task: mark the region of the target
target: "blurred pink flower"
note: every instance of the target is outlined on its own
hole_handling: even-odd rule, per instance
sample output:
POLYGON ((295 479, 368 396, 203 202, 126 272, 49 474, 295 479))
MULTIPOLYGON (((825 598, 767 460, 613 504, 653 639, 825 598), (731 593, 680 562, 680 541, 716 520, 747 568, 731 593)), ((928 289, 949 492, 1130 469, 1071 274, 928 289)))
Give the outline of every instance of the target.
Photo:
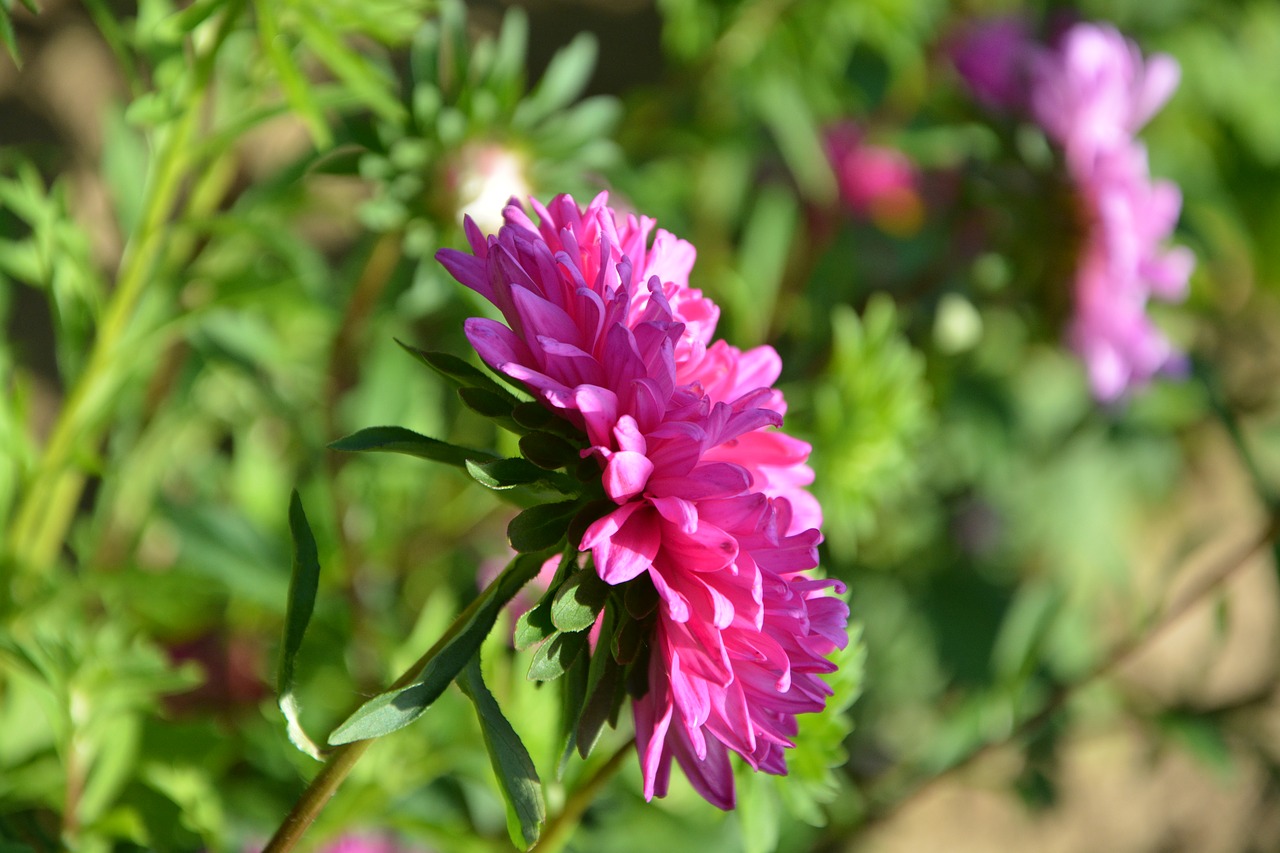
POLYGON ((731 808, 735 799, 726 750, 735 750, 759 770, 786 772, 782 750, 795 730, 794 714, 821 710, 830 692, 816 674, 832 669, 824 656, 846 643, 847 606, 823 592, 838 582, 806 578, 801 572, 816 567, 819 533, 820 509, 803 488, 812 478, 807 445, 776 431, 786 404, 772 384, 781 368, 776 352, 766 346, 744 353, 712 338, 718 316, 717 306, 687 284, 695 255, 692 245, 658 229, 649 218, 616 215, 602 193, 583 210, 568 196, 557 197, 545 208, 532 200, 538 224, 515 202, 504 210, 505 226, 488 239, 470 222, 466 223, 472 254, 443 249, 436 257, 458 280, 494 303, 508 323, 475 318, 465 324, 469 339, 489 366, 522 382, 546 405, 582 429, 601 468, 604 491, 617 507, 588 527, 578 548, 591 552, 598 575, 612 585, 646 577, 661 597, 651 651, 648 693, 633 704, 646 798, 665 794, 673 757, 703 796, 721 808, 731 808))
POLYGON ((397 843, 387 836, 358 834, 353 833, 341 836, 321 848, 321 853, 415 853, 423 848, 403 846, 397 843))
POLYGON ((1063 148, 1067 170, 1084 208, 1086 235, 1076 274, 1075 309, 1067 339, 1084 360, 1094 395, 1104 402, 1114 401, 1162 372, 1179 372, 1184 360, 1146 314, 1148 299, 1183 300, 1195 260, 1187 248, 1163 248, 1176 226, 1182 199, 1176 185, 1150 178, 1145 148, 1133 137, 1176 89, 1180 69, 1171 57, 1156 54, 1144 63, 1139 47, 1111 27, 1081 22, 1069 28, 1053 49, 1037 49, 1031 57, 1031 110, 1049 137, 1063 148))
POLYGON ((863 132, 851 123, 839 123, 827 129, 825 139, 827 153, 836 177, 841 199, 852 213, 872 219, 875 223, 891 233, 910 233, 918 228, 924 214, 918 191, 919 177, 915 167, 902 151, 864 143, 863 132))
POLYGON ((1027 96, 1026 63, 1030 41, 1030 29, 1026 20, 1020 17, 1010 16, 988 19, 969 26, 951 44, 950 55, 954 65, 976 99, 987 107, 999 110, 1012 111, 1022 107, 1027 96))
POLYGON ((1146 384, 1157 374, 1181 372, 1185 360, 1146 315, 1149 299, 1184 300, 1195 257, 1184 247, 1165 248, 1176 226, 1182 199, 1175 184, 1151 180, 1145 149, 1134 136, 1168 100, 1179 82, 1179 67, 1173 58, 1159 53, 1144 60, 1139 47, 1110 26, 1079 22, 1066 27, 1050 47, 1027 42, 1012 21, 1003 19, 975 28, 970 43, 955 59, 980 101, 1010 109, 1022 106, 1021 99, 990 97, 991 88, 1006 71, 1027 84, 1025 105, 1051 141, 1060 146, 1083 222, 1084 238, 1076 267, 1073 317, 1067 330, 1067 340, 1084 361, 1094 397, 1109 403, 1146 384))
POLYGON ((1029 58, 1031 80, 1030 111, 1052 139, 1062 145, 1072 169, 1083 171, 1093 168, 1095 159, 1115 149, 1133 145, 1133 137, 1165 103, 1177 87, 1180 74, 1177 62, 1167 55, 1157 53, 1144 62, 1139 47, 1112 27, 1082 22, 1069 28, 1054 48, 1033 50, 1029 58))

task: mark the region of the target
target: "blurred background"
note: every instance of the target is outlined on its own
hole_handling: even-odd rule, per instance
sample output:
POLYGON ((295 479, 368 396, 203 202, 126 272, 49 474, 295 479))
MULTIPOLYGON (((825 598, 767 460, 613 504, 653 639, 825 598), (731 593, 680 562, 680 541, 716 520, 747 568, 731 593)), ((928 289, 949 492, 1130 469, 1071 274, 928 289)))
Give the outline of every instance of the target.
MULTIPOLYGON (((1280 626, 1274 546, 1280 522, 1280 6, 1272 2, 943 3, 936 0, 549 0, 520 3, 417 0, 37 0, 33 9, 5 0, 0 78, 0 618, 0 850, 258 850, 318 766, 288 743, 273 692, 290 573, 289 489, 299 488, 318 536, 323 569, 316 613, 297 663, 303 726, 325 733, 422 653, 506 556, 504 529, 514 510, 458 472, 413 459, 336 454, 326 444, 361 427, 387 424, 512 455, 517 447, 395 343, 471 356, 461 322, 485 309, 431 259, 438 247, 462 245, 462 214, 493 230, 508 196, 609 193, 613 206, 650 215, 699 250, 691 282, 723 307, 719 334, 743 349, 768 342, 783 355, 788 431, 809 441, 826 523, 822 569, 846 582, 859 639, 843 657, 830 713, 806 721, 786 779, 739 775, 740 809, 722 815, 678 779, 669 798, 645 804, 634 760, 594 799, 566 850, 1150 851, 1265 851, 1280 848, 1280 626), (1187 377, 1160 379, 1117 404, 1099 405, 1063 336, 1080 233, 1060 154, 1033 122, 976 103, 950 60, 955 44, 977 21, 1019 15, 1036 31, 1096 20, 1181 63, 1181 86, 1142 133, 1153 175, 1180 185, 1185 200, 1175 240, 1198 258, 1185 304, 1152 306, 1157 324, 1191 359, 1187 377)), ((308 837, 307 850, 507 850, 503 807, 468 702, 450 690, 421 722, 371 749, 308 837)), ((485 646, 485 677, 538 765, 552 813, 632 731, 625 720, 598 754, 555 775, 557 697, 530 684, 501 624, 485 646)))

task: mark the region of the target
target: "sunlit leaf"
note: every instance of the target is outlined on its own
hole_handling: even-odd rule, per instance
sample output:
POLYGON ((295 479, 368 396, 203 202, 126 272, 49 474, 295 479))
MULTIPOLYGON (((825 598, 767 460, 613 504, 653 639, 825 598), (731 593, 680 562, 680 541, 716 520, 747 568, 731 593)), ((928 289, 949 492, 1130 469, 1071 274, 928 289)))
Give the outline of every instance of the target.
POLYGON ((285 631, 277 677, 276 687, 279 706, 285 717, 290 741, 301 751, 319 761, 324 757, 322 751, 305 732, 299 720, 299 707, 294 691, 295 662, 313 612, 318 588, 320 567, 316 542, 303 508, 300 497, 295 489, 291 496, 289 510, 289 521, 293 544, 293 563, 285 621, 285 631))
POLYGON ((521 849, 526 849, 538 840, 546 813, 541 783, 528 751, 505 717, 483 681, 477 654, 464 669, 458 684, 475 705, 490 761, 502 791, 508 814, 508 830, 512 841, 521 849))

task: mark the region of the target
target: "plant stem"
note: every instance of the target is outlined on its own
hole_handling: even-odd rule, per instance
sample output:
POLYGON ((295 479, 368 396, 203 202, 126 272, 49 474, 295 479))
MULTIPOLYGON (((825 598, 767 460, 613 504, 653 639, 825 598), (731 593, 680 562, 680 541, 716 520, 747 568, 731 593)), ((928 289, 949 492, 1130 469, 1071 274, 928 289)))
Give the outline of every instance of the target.
POLYGON ((573 792, 563 808, 548 824, 534 848, 540 853, 559 853, 578 826, 582 816, 605 784, 618 770, 635 745, 634 740, 630 740, 619 748, 584 784, 573 792))
MULTIPOLYGON (((304 791, 264 849, 262 853, 284 853, 291 850, 323 809, 359 759, 375 739, 369 739, 344 744, 331 751, 321 770, 304 791)), ((479 611, 497 594, 502 582, 515 568, 514 560, 512 567, 497 578, 458 615, 435 643, 388 688, 387 692, 398 690, 415 682, 431 660, 468 626, 479 611)), ((515 590, 511 590, 507 600, 514 596, 515 590)))
POLYGON ((116 287, 105 309, 84 368, 71 389, 51 433, 37 471, 16 512, 7 540, 19 565, 40 566, 52 563, 65 537, 83 489, 85 475, 76 466, 78 455, 91 455, 94 434, 113 404, 112 400, 131 360, 125 352, 126 336, 139 303, 167 244, 168 231, 165 227, 177 203, 191 160, 192 140, 213 73, 217 54, 239 14, 245 0, 231 0, 210 45, 197 61, 184 113, 163 137, 142 214, 122 256, 116 287))
POLYGON ((956 775, 996 749, 1035 732, 1051 719, 1079 691, 1120 668, 1180 620, 1194 607, 1248 564, 1252 557, 1275 541, 1280 532, 1280 514, 1273 514, 1263 531, 1238 549, 1167 608, 1147 630, 1119 643, 1107 656, 1081 678, 1069 684, 1057 686, 1036 712, 1022 720, 1000 739, 980 743, 942 769, 910 784, 905 792, 878 806, 873 802, 869 815, 862 823, 862 830, 873 823, 881 823, 946 780, 956 775))

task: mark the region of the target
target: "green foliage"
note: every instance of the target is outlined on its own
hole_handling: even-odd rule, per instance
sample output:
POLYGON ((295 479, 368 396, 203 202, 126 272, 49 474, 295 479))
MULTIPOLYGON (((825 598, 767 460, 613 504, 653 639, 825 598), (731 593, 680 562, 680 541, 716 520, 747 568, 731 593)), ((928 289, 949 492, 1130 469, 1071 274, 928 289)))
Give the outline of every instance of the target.
POLYGON ((285 621, 285 633, 278 670, 276 688, 278 704, 286 719, 290 741, 301 751, 318 760, 323 760, 321 751, 308 736, 300 724, 298 701, 294 693, 294 672, 296 659, 313 612, 318 589, 320 569, 316 543, 299 496, 295 490, 291 496, 289 511, 290 530, 294 548, 293 563, 285 621))
POLYGON ((523 554, 514 560, 500 578, 469 606, 450 633, 445 635, 419 662, 417 675, 408 685, 392 689, 366 702, 332 732, 328 740, 332 746, 382 736, 408 725, 421 716, 444 691, 478 652, 483 641, 493 627, 500 611, 537 572, 545 555, 523 554))
POLYGON ((846 560, 853 555, 859 542, 874 534, 887 506, 900 499, 921 477, 919 452, 931 427, 930 393, 925 381, 923 360, 900 335, 897 314, 889 299, 874 298, 861 318, 846 308, 837 308, 832 317, 833 349, 823 382, 815 387, 811 404, 816 458, 823 462, 815 487, 827 514, 842 521, 828 529, 827 538, 834 553, 846 560))
POLYGON ((460 684, 475 706, 494 772, 502 789, 508 812, 507 826, 512 842, 523 851, 538 841, 547 814, 542 788, 536 769, 524 745, 502 713, 496 701, 483 682, 478 659, 474 659, 464 670, 460 684))
MULTIPOLYGON (((575 8, 392 0, 154 0, 50 10, 3 0, 0 37, 22 76, 8 75, 0 202, 0 850, 241 850, 262 843, 315 770, 301 722, 332 730, 335 745, 391 733, 431 710, 429 723, 369 750, 305 841, 319 851, 353 829, 391 826, 400 845, 462 852, 528 844, 586 850, 843 848, 904 789, 994 741, 1007 744, 973 778, 1042 809, 1071 807, 1067 761, 1094 732, 1193 754, 1220 789, 1280 776, 1262 719, 1274 710, 1272 676, 1224 699, 1216 653, 1269 647, 1259 621, 1276 606, 1265 585, 1207 596, 1207 642, 1188 651, 1155 668, 1135 656, 1115 680, 1106 657, 1152 626, 1203 553, 1227 552, 1275 507, 1280 260, 1280 148, 1274 108, 1280 14, 1270 2, 1084 3, 1079 10, 1179 59, 1182 86, 1143 134, 1154 174, 1178 184, 1186 201, 1178 240, 1199 257, 1189 302, 1159 307, 1154 319, 1205 368, 1180 385, 1168 377, 1121 406, 1098 408, 1062 335, 1076 240, 1064 238, 1065 188, 1044 134, 974 105, 946 58, 970 11, 931 0, 678 0, 575 8), (668 798, 644 803, 632 755, 610 782, 594 776, 629 740, 628 702, 644 693, 658 593, 645 578, 609 588, 573 546, 611 508, 581 430, 469 355, 462 320, 490 309, 429 260, 470 214, 489 233, 509 195, 591 194, 608 187, 615 207, 648 215, 698 248, 691 282, 724 308, 718 336, 743 349, 769 343, 782 356, 788 432, 807 438, 824 517, 823 569, 847 583, 857 630, 839 655, 825 714, 802 716, 784 778, 737 769, 739 820, 720 818, 675 771, 668 798), (828 127, 846 121, 915 162, 920 218, 896 229, 844 207, 825 149, 828 127), (1069 696, 1046 726, 1018 728, 1059 695, 1069 696), (1176 682, 1179 700, 1133 686, 1176 682), (558 551, 555 576, 532 580, 558 551)), ((1274 812, 1274 786, 1247 791, 1274 812)))

